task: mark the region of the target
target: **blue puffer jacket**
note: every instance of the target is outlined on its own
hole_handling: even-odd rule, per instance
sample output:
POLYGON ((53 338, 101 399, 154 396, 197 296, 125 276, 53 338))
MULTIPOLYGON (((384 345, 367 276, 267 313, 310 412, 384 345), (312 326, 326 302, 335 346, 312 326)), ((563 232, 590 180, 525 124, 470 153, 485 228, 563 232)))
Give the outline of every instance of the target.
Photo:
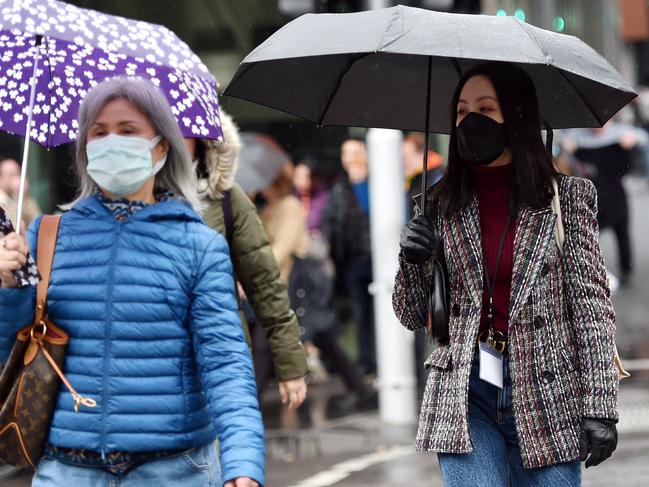
MULTIPOLYGON (((48 296, 49 318, 71 335, 64 372, 79 393, 97 400, 95 409, 82 408, 76 416, 71 395, 61 387, 48 441, 57 446, 89 449, 101 452, 185 449, 219 440, 224 481, 245 475, 264 483, 264 438, 251 361, 238 314, 226 240, 203 224, 199 216, 185 203, 173 200, 148 206, 120 223, 94 196, 83 200, 62 217, 48 296)), ((33 321, 35 294, 34 288, 0 290, 0 361, 6 360, 17 330, 33 321)), ((33 250, 40 219, 31 226, 28 237, 33 250)))

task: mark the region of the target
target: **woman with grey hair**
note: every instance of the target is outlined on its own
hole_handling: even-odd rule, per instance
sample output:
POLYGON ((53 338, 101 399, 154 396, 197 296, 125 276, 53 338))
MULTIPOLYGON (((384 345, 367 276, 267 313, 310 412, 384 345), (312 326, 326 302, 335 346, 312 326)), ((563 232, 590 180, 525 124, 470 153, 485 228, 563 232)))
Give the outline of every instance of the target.
MULTIPOLYGON (((96 408, 82 407, 77 415, 71 395, 59 392, 45 453, 39 464, 32 485, 65 486, 71 479, 88 486, 111 484, 248 487, 264 484, 263 426, 258 406, 251 361, 238 314, 226 240, 205 225, 197 212, 201 210, 194 171, 181 134, 165 98, 151 83, 141 80, 115 79, 101 83, 88 93, 80 109, 76 167, 81 184, 79 195, 61 218, 47 303, 49 318, 69 333, 70 341, 64 369, 67 377, 81 395, 96 400, 96 408), (219 438, 220 462, 213 441, 219 438)), ((19 287, 12 271, 24 265, 28 247, 21 237, 11 233, 0 242, 0 278, 0 362, 6 359, 17 331, 34 319, 35 287, 19 287)), ((33 253, 41 219, 30 227, 28 240, 33 253)))

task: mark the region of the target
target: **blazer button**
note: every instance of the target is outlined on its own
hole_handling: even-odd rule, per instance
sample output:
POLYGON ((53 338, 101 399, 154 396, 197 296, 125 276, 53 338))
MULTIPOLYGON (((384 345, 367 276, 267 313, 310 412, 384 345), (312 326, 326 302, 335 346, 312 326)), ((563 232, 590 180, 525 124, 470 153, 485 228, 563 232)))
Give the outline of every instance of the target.
POLYGON ((459 317, 460 315, 460 306, 457 304, 455 304, 452 309, 452 315, 455 317, 459 317))
POLYGON ((550 271, 550 267, 548 263, 544 263, 541 270, 541 275, 542 277, 546 277, 549 273, 550 271))
POLYGON ((534 324, 534 328, 538 330, 539 329, 543 328, 545 325, 545 321, 543 317, 541 316, 535 316, 533 324, 534 324))
POLYGON ((543 371, 541 375, 543 383, 547 385, 551 383, 555 380, 555 376, 552 372, 545 370, 547 371, 543 371))

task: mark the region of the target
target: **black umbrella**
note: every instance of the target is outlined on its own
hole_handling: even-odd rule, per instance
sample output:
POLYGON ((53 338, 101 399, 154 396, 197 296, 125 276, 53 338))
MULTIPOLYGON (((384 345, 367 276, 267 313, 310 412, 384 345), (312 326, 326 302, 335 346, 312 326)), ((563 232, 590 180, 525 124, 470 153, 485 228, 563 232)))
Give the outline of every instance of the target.
MULTIPOLYGON (((514 63, 524 69, 534 82, 543 119, 551 128, 599 127, 636 96, 634 90, 604 58, 578 38, 537 28, 511 17, 452 14, 402 6, 348 14, 307 14, 289 23, 270 37, 246 57, 224 93, 287 112, 322 125, 377 127, 444 133, 450 132, 449 103, 461 75, 476 64, 488 61, 502 61, 514 63)), ((425 157, 423 185, 426 189, 427 161, 425 157)))

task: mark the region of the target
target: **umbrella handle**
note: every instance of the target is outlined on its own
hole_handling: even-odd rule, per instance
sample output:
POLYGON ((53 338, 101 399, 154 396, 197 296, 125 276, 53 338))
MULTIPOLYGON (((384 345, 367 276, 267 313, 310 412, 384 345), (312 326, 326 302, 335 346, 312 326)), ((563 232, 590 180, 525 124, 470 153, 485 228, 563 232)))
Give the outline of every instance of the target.
POLYGON ((17 213, 15 225, 16 233, 20 236, 21 230, 21 225, 23 209, 25 186, 27 175, 27 170, 33 110, 34 105, 38 73, 38 69, 40 58, 40 48, 43 38, 40 34, 35 36, 35 45, 36 51, 34 59, 34 67, 32 76, 30 80, 31 87, 26 126, 21 171, 21 176, 18 200, 17 209, 17 213))

